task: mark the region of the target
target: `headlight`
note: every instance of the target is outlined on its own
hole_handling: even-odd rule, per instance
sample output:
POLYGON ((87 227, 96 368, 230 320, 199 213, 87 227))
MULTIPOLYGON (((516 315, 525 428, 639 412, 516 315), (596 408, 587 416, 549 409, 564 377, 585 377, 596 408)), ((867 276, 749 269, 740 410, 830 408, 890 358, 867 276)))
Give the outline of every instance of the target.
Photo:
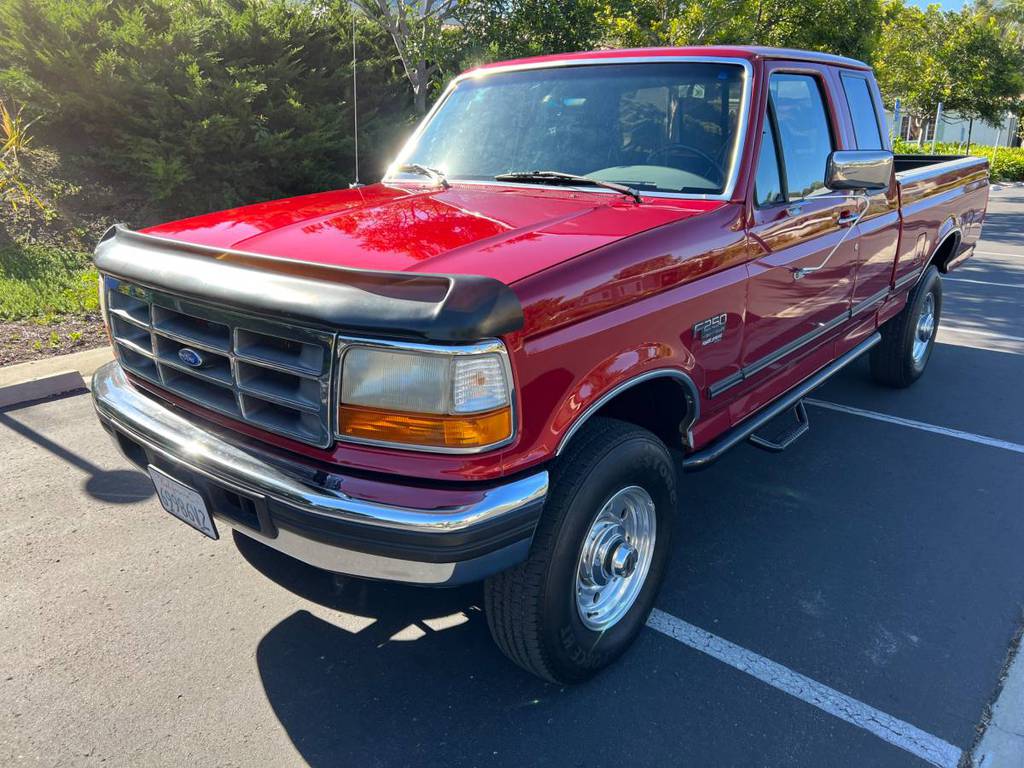
POLYGON ((342 346, 340 382, 338 389, 338 437, 344 440, 440 451, 471 452, 493 447, 508 441, 513 435, 512 388, 507 354, 501 342, 489 342, 463 347, 366 343, 353 341, 342 346))

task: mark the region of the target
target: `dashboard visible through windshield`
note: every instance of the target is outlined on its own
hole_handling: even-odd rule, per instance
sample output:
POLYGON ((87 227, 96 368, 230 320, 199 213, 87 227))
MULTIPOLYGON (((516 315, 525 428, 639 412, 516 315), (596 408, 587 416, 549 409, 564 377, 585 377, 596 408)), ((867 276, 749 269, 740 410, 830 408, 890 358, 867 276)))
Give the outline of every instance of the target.
MULTIPOLYGON (((449 180, 490 181, 505 174, 535 171, 556 171, 626 185, 638 191, 702 195, 723 195, 732 175, 744 97, 745 69, 732 62, 674 62, 592 64, 504 71, 465 78, 457 82, 411 145, 407 146, 397 164, 416 164, 441 171, 449 180)), ((391 178, 414 178, 408 173, 393 173, 391 178)))

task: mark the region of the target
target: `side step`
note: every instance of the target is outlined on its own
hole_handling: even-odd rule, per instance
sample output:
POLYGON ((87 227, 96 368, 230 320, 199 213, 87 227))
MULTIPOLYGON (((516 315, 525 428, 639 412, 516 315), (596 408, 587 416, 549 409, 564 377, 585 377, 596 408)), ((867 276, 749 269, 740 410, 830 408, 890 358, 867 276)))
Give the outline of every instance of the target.
POLYGON ((766 438, 752 433, 748 438, 748 442, 753 445, 769 452, 779 453, 784 451, 810 430, 809 420, 803 400, 799 400, 793 408, 793 414, 795 418, 795 424, 773 439, 766 438))
MULTIPOLYGON (((725 433, 708 446, 685 456, 683 460, 683 470, 688 471, 703 469, 718 459, 727 451, 750 437, 773 419, 788 409, 799 406, 802 410, 802 399, 830 378, 877 344, 882 339, 877 332, 780 397, 725 433)), ((799 433, 782 447, 787 447, 807 430, 806 412, 804 412, 803 429, 799 426, 792 431, 799 433)))

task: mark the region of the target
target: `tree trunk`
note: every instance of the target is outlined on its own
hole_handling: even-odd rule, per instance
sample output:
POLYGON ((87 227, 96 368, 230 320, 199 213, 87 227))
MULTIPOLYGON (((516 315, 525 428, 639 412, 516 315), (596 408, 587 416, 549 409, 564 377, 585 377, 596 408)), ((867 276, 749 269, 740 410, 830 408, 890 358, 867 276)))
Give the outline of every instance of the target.
POLYGON ((415 108, 418 115, 423 116, 427 110, 427 94, 430 82, 430 76, 427 62, 424 60, 417 61, 414 76, 416 81, 413 83, 415 108))

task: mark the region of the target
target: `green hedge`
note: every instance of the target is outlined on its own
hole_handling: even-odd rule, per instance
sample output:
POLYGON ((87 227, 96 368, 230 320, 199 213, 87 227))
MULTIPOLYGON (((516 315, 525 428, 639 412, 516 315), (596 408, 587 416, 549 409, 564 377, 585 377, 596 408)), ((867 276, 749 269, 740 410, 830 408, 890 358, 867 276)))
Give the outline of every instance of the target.
MULTIPOLYGON (((312 3, 287 0, 0 0, 0 94, 25 106, 27 116, 43 115, 34 128, 44 142, 86 165, 90 172, 142 200, 152 218, 203 212, 237 204, 342 186, 352 179, 353 157, 351 94, 351 12, 345 0, 312 3)), ((388 39, 376 25, 359 25, 361 157, 366 173, 374 173, 410 124, 411 102, 388 39)))
MULTIPOLYGON (((970 155, 985 157, 989 159, 992 180, 1011 181, 1024 181, 1024 147, 996 147, 981 145, 972 145, 970 155)), ((918 147, 917 143, 895 140, 894 149, 897 153, 908 154, 931 154, 931 145, 929 141, 918 147)), ((963 155, 965 146, 961 144, 937 142, 934 149, 937 154, 963 155)))
POLYGON ((41 244, 10 244, 0 249, 0 321, 33 318, 43 321, 54 316, 71 313, 94 312, 98 309, 97 274, 87 253, 41 244))

